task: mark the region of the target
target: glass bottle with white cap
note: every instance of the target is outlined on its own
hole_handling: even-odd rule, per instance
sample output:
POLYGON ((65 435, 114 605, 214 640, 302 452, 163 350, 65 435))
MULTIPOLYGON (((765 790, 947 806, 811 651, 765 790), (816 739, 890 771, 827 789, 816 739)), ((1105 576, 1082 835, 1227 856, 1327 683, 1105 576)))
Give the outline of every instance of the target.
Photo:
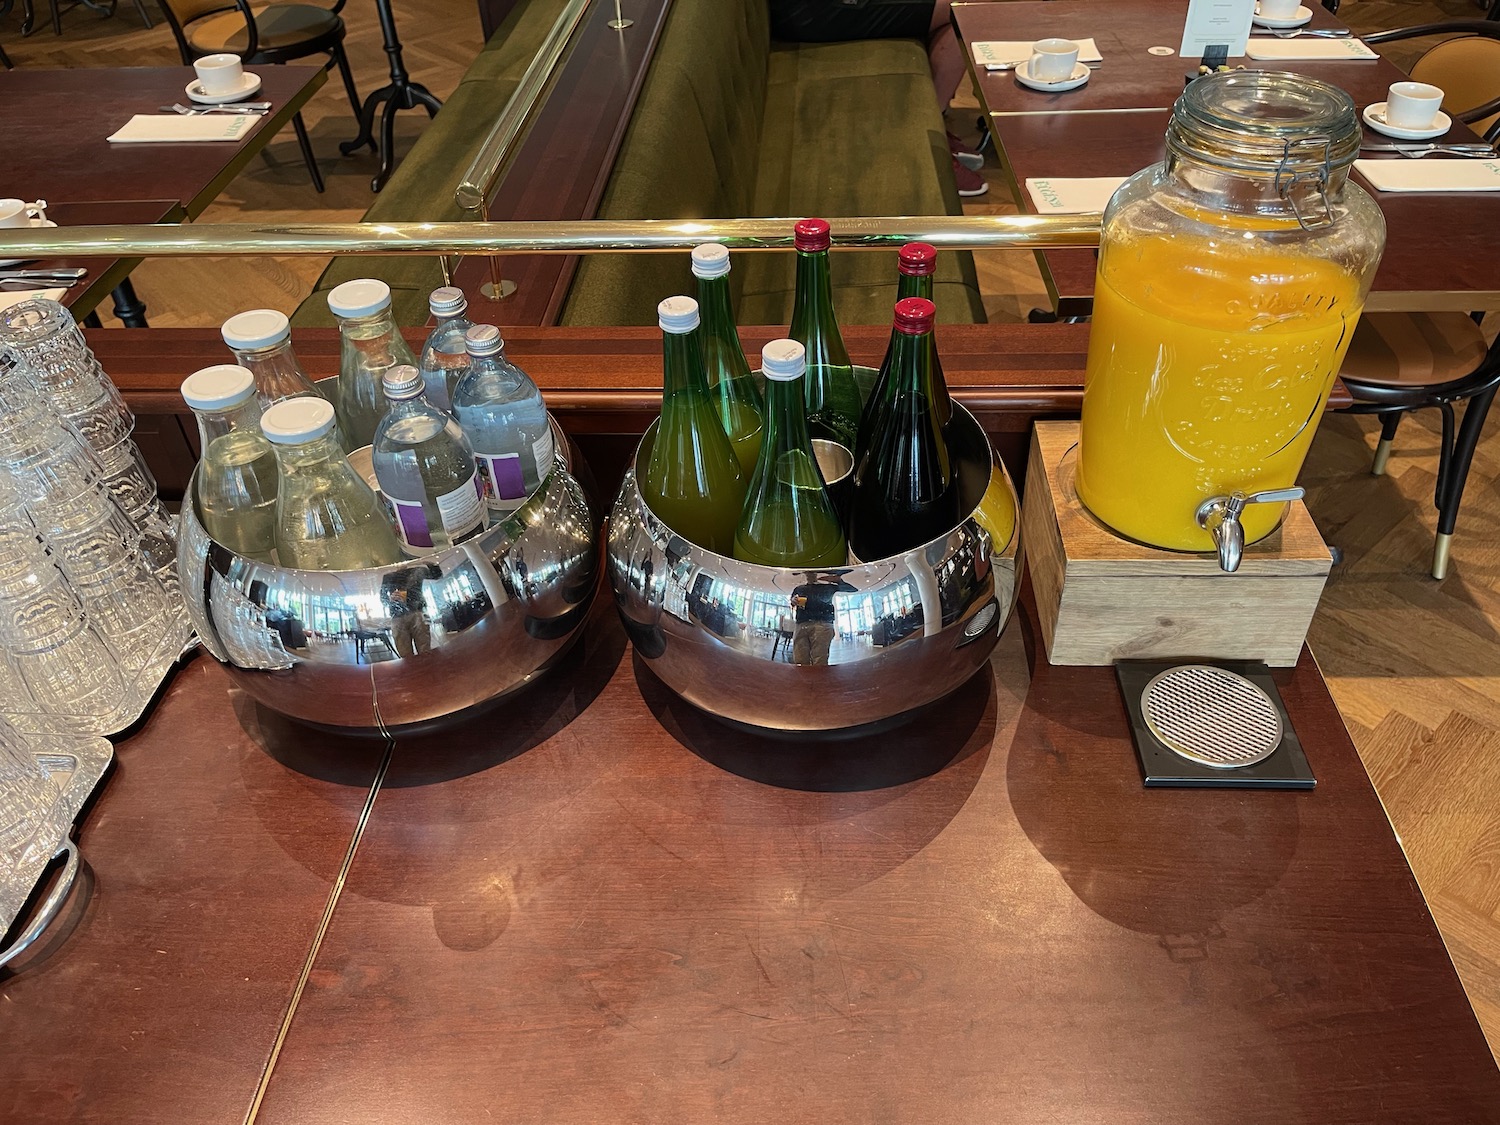
POLYGON ((754 471, 760 448, 763 424, 761 396, 752 377, 738 333, 732 306, 729 280, 730 256, 727 247, 717 243, 704 243, 692 250, 692 271, 697 281, 706 377, 726 433, 746 474, 754 471))
POLYGON ((337 407, 340 425, 351 450, 369 445, 386 407, 382 387, 383 376, 391 367, 404 364, 415 366, 417 362, 390 315, 391 291, 386 283, 371 278, 342 283, 327 294, 329 308, 338 320, 341 337, 341 352, 337 407))
POLYGON ((457 287, 445 286, 434 290, 429 296, 429 308, 437 322, 423 346, 419 364, 426 387, 426 398, 431 405, 450 412, 453 390, 469 368, 469 359, 465 344, 465 334, 472 324, 466 316, 467 302, 464 292, 457 287))
POLYGON ((483 479, 478 475, 474 451, 457 422, 426 399, 423 375, 416 367, 403 365, 389 369, 384 378, 384 392, 391 406, 375 432, 372 454, 374 470, 383 494, 395 509, 398 535, 407 554, 415 556, 446 548, 479 534, 486 527, 483 479))
POLYGON ((242 365, 216 365, 197 371, 182 383, 181 394, 197 418, 202 452, 196 474, 196 493, 199 516, 210 537, 243 557, 275 563, 275 522, 278 482, 277 462, 273 449, 260 430, 261 412, 254 375, 242 365))
POLYGON ((266 406, 285 398, 308 396, 326 397, 307 375, 293 349, 289 319, 284 313, 268 309, 257 309, 239 313, 225 321, 221 328, 221 335, 235 357, 236 363, 252 373, 262 405, 266 406))
POLYGON ((473 447, 485 488, 486 502, 493 519, 519 508, 550 472, 554 461, 554 442, 543 397, 531 378, 505 356, 500 331, 493 325, 476 325, 466 332, 466 345, 472 366, 454 390, 453 413, 473 447))
POLYGON ((803 383, 806 361, 805 347, 795 341, 783 339, 770 342, 762 350, 762 371, 766 379, 765 434, 734 541, 734 558, 763 565, 785 567, 842 567, 848 562, 845 537, 830 499, 812 447, 806 420, 803 383))
POLYGON ((277 403, 265 412, 261 421, 263 433, 275 449, 280 474, 276 510, 276 551, 280 566, 312 570, 345 570, 390 565, 402 560, 403 554, 379 498, 351 467, 334 437, 335 415, 332 405, 319 398, 296 398, 277 403))

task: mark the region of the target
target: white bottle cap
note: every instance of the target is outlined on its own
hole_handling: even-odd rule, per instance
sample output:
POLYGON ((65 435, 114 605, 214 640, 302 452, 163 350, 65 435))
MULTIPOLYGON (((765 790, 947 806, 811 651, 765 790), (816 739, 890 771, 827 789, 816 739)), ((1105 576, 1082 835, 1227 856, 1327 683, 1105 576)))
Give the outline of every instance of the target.
POLYGON ((485 324, 471 326, 465 333, 466 349, 471 356, 488 356, 496 354, 502 350, 504 342, 499 330, 496 326, 485 324))
POLYGON ((697 246, 691 251, 692 273, 699 279, 713 279, 725 276, 730 272, 730 257, 728 249, 720 243, 705 243, 697 246))
POLYGON ((254 395, 256 387, 253 373, 239 365, 224 364, 207 367, 189 376, 181 385, 181 393, 186 403, 194 409, 211 411, 227 409, 245 401, 254 395))
POLYGON ((236 350, 252 350, 269 347, 284 341, 290 334, 290 321, 284 313, 268 309, 258 309, 240 313, 228 319, 221 327, 221 334, 227 346, 236 350))
POLYGON ((319 397, 305 396, 280 400, 268 408, 263 415, 261 424, 262 432, 269 441, 281 445, 297 445, 304 444, 331 433, 335 426, 335 412, 331 403, 319 397))
POLYGON ((687 296, 675 296, 662 300, 658 306, 659 326, 663 332, 675 334, 685 334, 699 327, 699 309, 697 301, 687 296))
POLYGON ((451 316, 465 311, 467 307, 467 299, 462 289, 456 287, 446 286, 433 290, 429 298, 429 308, 434 315, 443 316, 451 316))
POLYGON ((391 303, 391 290, 385 282, 373 279, 361 279, 344 282, 327 293, 328 306, 334 315, 343 318, 355 318, 371 316, 388 308, 391 303))
POLYGON ((403 364, 393 366, 385 371, 382 377, 384 393, 388 399, 404 399, 415 397, 425 386, 423 377, 418 368, 411 365, 403 364))
POLYGON ((792 339, 780 339, 769 342, 762 348, 762 372, 767 379, 778 381, 787 381, 796 379, 804 375, 806 364, 806 354, 804 345, 792 339))

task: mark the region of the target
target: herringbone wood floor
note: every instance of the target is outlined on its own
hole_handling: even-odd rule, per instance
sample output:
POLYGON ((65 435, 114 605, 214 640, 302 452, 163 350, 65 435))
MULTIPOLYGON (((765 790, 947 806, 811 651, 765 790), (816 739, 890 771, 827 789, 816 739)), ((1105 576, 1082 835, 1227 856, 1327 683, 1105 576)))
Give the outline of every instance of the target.
MULTIPOLYGON (((1312 632, 1313 648, 1414 867, 1492 1045, 1500 1048, 1500 432, 1493 419, 1470 476, 1448 579, 1438 584, 1426 576, 1435 521, 1431 500, 1437 448, 1434 418, 1408 419, 1385 477, 1368 475, 1375 425, 1368 419, 1336 415, 1323 423, 1303 476, 1322 533, 1345 553, 1325 592, 1312 632)), ((323 197, 313 192, 290 134, 273 143, 267 160, 251 165, 204 216, 204 221, 357 220, 369 202, 370 156, 340 157, 336 143, 352 134, 351 112, 336 81, 317 94, 306 115, 329 189, 323 197)), ((149 261, 136 272, 137 284, 156 324, 214 324, 240 308, 296 306, 324 265, 320 259, 149 261)), ((122 5, 119 16, 105 21, 80 8, 66 16, 63 38, 44 30, 22 42, 15 33, 16 15, 0 23, 0 36, 20 66, 164 65, 178 62, 168 29, 142 30, 133 11, 122 5)), ((398 16, 410 71, 441 97, 452 91, 480 44, 477 18, 468 0, 401 0, 398 16)), ((978 255, 987 308, 992 318, 1015 320, 1045 303, 1045 293, 1029 253, 978 255)), ((1346 0, 1342 14, 1359 30, 1475 15, 1471 0, 1346 0)), ((346 11, 350 53, 363 92, 383 84, 387 69, 371 7, 352 4, 346 11)), ((974 214, 1011 210, 999 172, 991 168, 991 194, 966 208, 974 214)), ((963 95, 949 118, 957 131, 972 133, 975 103, 963 95)), ((397 147, 404 153, 426 119, 421 113, 403 113, 397 147)), ((1389 56, 1407 64, 1419 48, 1395 44, 1389 56)))

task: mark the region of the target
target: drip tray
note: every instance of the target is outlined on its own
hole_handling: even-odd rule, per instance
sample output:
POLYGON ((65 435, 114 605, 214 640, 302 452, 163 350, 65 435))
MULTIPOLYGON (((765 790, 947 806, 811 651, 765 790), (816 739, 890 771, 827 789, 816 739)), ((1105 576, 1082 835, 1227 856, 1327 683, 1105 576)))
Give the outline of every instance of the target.
POLYGON ((1247 662, 1120 661, 1115 665, 1146 787, 1311 789, 1317 784, 1266 664, 1247 662))

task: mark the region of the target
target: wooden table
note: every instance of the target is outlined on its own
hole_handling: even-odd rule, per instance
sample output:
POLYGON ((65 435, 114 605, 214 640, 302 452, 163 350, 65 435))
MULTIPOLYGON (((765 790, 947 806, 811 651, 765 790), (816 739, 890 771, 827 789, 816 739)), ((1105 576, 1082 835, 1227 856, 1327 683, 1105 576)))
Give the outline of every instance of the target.
MULTIPOLYGON (((80 320, 91 314, 111 291, 116 291, 115 310, 122 320, 138 315, 130 302, 134 291, 122 293, 118 291, 140 259, 121 259, 79 257, 27 261, 14 268, 84 268, 89 271, 83 283, 67 290, 61 300, 80 320)), ((181 222, 185 213, 177 201, 143 200, 124 202, 69 203, 49 203, 47 216, 61 226, 119 224, 142 225, 181 222)))
MULTIPOLYGON (((1200 60, 1178 58, 1186 5, 1175 0, 1110 0, 1106 5, 1093 0, 1025 0, 1003 3, 955 3, 951 12, 986 114, 997 128, 1001 119, 1034 114, 1113 113, 1169 108, 1183 89, 1186 74, 1195 73, 1200 60), (1050 36, 1070 38, 1094 37, 1104 61, 1083 87, 1061 94, 1041 93, 1019 85, 1012 72, 991 72, 975 66, 968 44, 989 40, 1033 41, 1050 36), (1170 55, 1151 54, 1151 47, 1170 48, 1170 55)), ((1389 85, 1407 76, 1385 60, 1317 62, 1260 62, 1236 57, 1230 64, 1255 69, 1287 70, 1325 81, 1347 90, 1361 105, 1382 100, 1389 85)), ((1340 27, 1345 26, 1314 0, 1310 27, 1340 27)))
MULTIPOLYGON (((1495 253, 1496 230, 1500 230, 1500 198, 1493 193, 1383 193, 1355 172, 1354 178, 1379 204, 1387 219, 1387 245, 1366 307, 1372 311, 1464 311, 1500 308, 1500 256, 1495 253), (1441 253, 1434 253, 1434 239, 1440 239, 1441 253)), ((1126 114, 1069 114, 1050 118, 1031 116, 1006 118, 994 131, 998 152, 1016 201, 1024 212, 1036 210, 1024 183, 1027 179, 1126 176, 1165 158, 1164 138, 1170 111, 1158 110, 1126 114)), ((1091 311, 1097 256, 1092 248, 1037 251, 1042 273, 1059 316, 1085 316, 1091 311)), ((1474 144, 1481 139, 1457 122, 1444 140, 1474 144)), ((1394 154, 1366 153, 1365 159, 1409 159, 1394 154)), ((1387 143, 1388 139, 1366 129, 1366 141, 1387 143)))
POLYGON ((137 113, 156 114, 161 106, 187 102, 184 87, 195 77, 190 67, 0 71, 0 100, 7 110, 0 119, 0 152, 6 154, 0 172, 0 191, 10 196, 74 203, 110 201, 170 200, 180 202, 187 218, 195 219, 328 79, 320 66, 263 66, 253 68, 264 84, 254 99, 274 103, 239 143, 111 144, 105 139, 137 113))
POLYGON ((0 1120, 22 1122, 319 1125, 348 1122, 875 1121, 1190 1123, 1482 1122, 1500 1119, 1500 1077, 1403 855, 1310 656, 1275 677, 1320 783, 1313 793, 1143 790, 1111 671, 1038 664, 1033 609, 1018 611, 988 668, 922 720, 882 737, 810 747, 732 732, 678 701, 634 660, 605 595, 574 652, 549 677, 501 711, 453 730, 383 746, 297 730, 245 699, 206 656, 182 671, 139 733, 119 745, 119 766, 80 832, 92 874, 67 923, 0 981, 0 1120))

